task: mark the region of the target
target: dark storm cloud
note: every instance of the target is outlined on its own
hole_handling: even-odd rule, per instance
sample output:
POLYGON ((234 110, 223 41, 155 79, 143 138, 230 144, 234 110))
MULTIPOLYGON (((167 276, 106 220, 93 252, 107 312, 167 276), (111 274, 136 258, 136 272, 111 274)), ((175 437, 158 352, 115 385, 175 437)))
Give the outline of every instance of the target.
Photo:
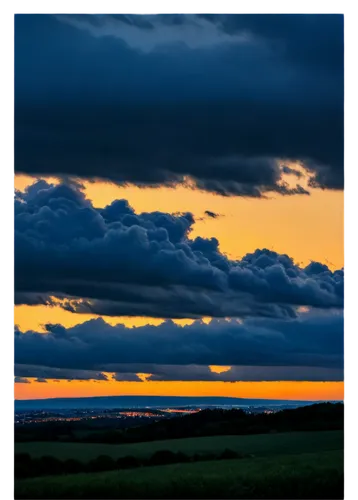
POLYGON ((59 380, 63 379, 78 380, 107 380, 107 376, 103 373, 99 371, 95 371, 75 369, 61 369, 56 367, 52 367, 37 365, 19 364, 15 364, 15 375, 20 378, 36 378, 36 381, 45 381, 48 379, 54 379, 59 380))
POLYGON ((335 189, 343 188, 343 16, 333 15, 171 16, 57 16, 17 15, 15 22, 15 166, 17 172, 108 179, 121 184, 132 183, 142 186, 174 185, 190 178, 198 188, 225 195, 260 197, 272 192, 288 195, 308 193, 301 185, 292 189, 283 183, 280 164, 289 160, 301 161, 311 178, 310 185, 335 189))
POLYGON ((343 381, 343 368, 335 368, 295 366, 233 366, 228 370, 221 373, 216 373, 210 370, 210 368, 202 365, 174 366, 156 365, 151 373, 154 373, 146 380, 153 381, 209 381, 213 382, 218 381, 230 382, 245 381, 343 381))
POLYGON ((95 209, 78 187, 64 184, 53 186, 40 181, 15 197, 15 302, 32 305, 37 303, 53 305, 52 295, 65 300, 62 307, 73 312, 118 316, 144 316, 177 318, 262 316, 288 318, 295 316, 297 305, 321 308, 343 308, 344 270, 332 272, 322 263, 313 263, 304 269, 297 266, 290 257, 264 249, 248 254, 238 261, 231 260, 220 252, 218 239, 189 238, 194 222, 193 214, 187 213, 174 215, 158 212, 136 214, 126 200, 117 200, 103 209, 95 209))
POLYGON ((146 380, 151 381, 198 381, 221 382, 256 381, 343 381, 343 367, 339 368, 303 366, 238 366, 226 367, 227 371, 220 373, 214 372, 206 365, 192 365, 138 364, 127 364, 104 365, 106 370, 110 375, 101 372, 88 370, 55 368, 41 366, 15 365, 15 373, 20 373, 28 378, 16 377, 15 382, 29 383, 28 379, 34 379, 37 373, 41 373, 44 377, 35 379, 36 382, 68 380, 87 381, 91 380, 98 381, 139 382, 144 381, 137 374, 146 374, 146 380))
MULTIPOLYGON (((152 373, 152 380, 187 380, 241 380, 273 379, 279 374, 284 379, 296 376, 302 380, 310 377, 309 367, 314 368, 311 377, 337 377, 341 379, 343 375, 343 314, 330 314, 320 315, 306 314, 295 320, 286 321, 265 319, 247 320, 242 324, 235 321, 214 320, 209 325, 197 320, 190 326, 181 327, 169 320, 158 326, 145 326, 131 329, 121 325, 111 326, 102 319, 93 320, 68 328, 57 325, 47 325, 47 334, 30 331, 23 333, 15 330, 15 364, 46 367, 65 370, 82 370, 116 372, 120 380, 127 379, 123 374, 132 373, 152 373), (210 375, 207 370, 208 365, 234 366, 229 374, 210 375), (168 364, 188 369, 187 375, 178 369, 168 364), (271 367, 265 376, 263 367, 271 367), (296 372, 293 367, 301 367, 296 372)), ((18 371, 27 376, 32 370, 18 371)))

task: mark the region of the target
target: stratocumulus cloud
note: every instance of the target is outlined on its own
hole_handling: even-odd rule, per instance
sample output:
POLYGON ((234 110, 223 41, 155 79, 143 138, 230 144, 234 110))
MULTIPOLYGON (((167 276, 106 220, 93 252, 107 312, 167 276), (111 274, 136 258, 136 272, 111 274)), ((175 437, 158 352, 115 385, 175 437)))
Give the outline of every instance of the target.
POLYGON ((161 365, 157 364, 125 365, 114 365, 114 372, 110 369, 110 365, 106 365, 107 373, 88 370, 70 370, 66 369, 31 366, 16 364, 15 373, 24 373, 25 377, 15 376, 15 383, 29 383, 41 380, 35 378, 39 370, 43 375, 42 381, 95 381, 105 382, 109 381, 124 382, 178 382, 247 382, 292 381, 313 382, 317 381, 334 382, 343 381, 344 377, 343 368, 280 366, 234 366, 225 371, 218 373, 203 365, 161 365), (145 374, 145 378, 141 377, 140 374, 145 374))
POLYGON ((287 381, 343 381, 343 368, 337 368, 290 366, 234 366, 225 371, 218 373, 213 372, 210 368, 202 365, 189 365, 184 367, 176 365, 157 365, 150 371, 151 375, 146 379, 149 381, 207 381, 214 382, 219 381, 230 382, 287 381))
MULTIPOLYGON (((27 380, 27 378, 36 378, 37 381, 42 380, 70 380, 87 381, 91 380, 102 381, 108 381, 109 377, 104 373, 100 371, 93 370, 69 369, 65 369, 57 367, 53 367, 37 365, 15 364, 15 378, 20 379, 27 380)), ((136 367, 131 366, 128 372, 119 372, 115 373, 115 379, 118 381, 140 381, 140 378, 136 374, 136 373, 129 371, 136 367)))
POLYGON ((175 215, 158 212, 136 214, 126 200, 116 200, 103 209, 96 209, 76 185, 59 184, 55 186, 40 180, 22 193, 17 191, 15 201, 15 303, 52 305, 53 296, 64 299, 62 307, 73 312, 118 316, 144 316, 177 318, 262 316, 282 318, 291 318, 296 316, 298 306, 326 309, 341 309, 343 305, 344 270, 332 271, 323 263, 313 262, 305 268, 298 267, 290 257, 264 249, 247 254, 240 260, 231 260, 220 252, 218 239, 189 238, 195 219, 191 213, 175 215))
POLYGON ((289 161, 299 162, 305 171, 311 188, 343 189, 343 16, 252 15, 118 16, 17 16, 15 20, 15 171, 31 174, 75 176, 90 179, 109 179, 119 184, 131 183, 141 186, 170 186, 191 181, 196 188, 227 196, 263 197, 270 193, 285 195, 305 195, 309 192, 301 184, 291 187, 284 182, 282 165, 289 161))
POLYGON ((33 331, 21 332, 15 329, 15 351, 16 375, 22 377, 83 378, 105 379, 101 372, 116 372, 118 380, 137 380, 136 373, 150 373, 150 380, 272 380, 278 376, 282 379, 343 380, 343 314, 315 314, 310 313, 293 320, 252 319, 239 323, 234 320, 213 320, 208 325, 199 320, 190 325, 182 327, 171 321, 167 321, 158 326, 144 326, 131 329, 121 325, 111 326, 102 319, 93 320, 68 328, 58 325, 46 325, 47 330, 45 334, 33 331), (207 368, 211 365, 232 366, 230 370, 220 374, 213 373, 207 368), (63 377, 58 375, 63 370, 63 377))

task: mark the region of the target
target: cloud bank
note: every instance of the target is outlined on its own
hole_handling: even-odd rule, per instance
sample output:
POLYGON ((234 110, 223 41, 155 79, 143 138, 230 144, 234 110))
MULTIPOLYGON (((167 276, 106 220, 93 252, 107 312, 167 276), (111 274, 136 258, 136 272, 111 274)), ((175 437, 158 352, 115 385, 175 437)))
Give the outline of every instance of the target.
POLYGON ((164 318, 237 317, 258 316, 280 318, 295 318, 299 306, 323 309, 343 309, 344 270, 332 271, 323 263, 313 262, 305 268, 298 267, 290 257, 264 249, 258 249, 239 260, 232 260, 220 252, 217 238, 189 238, 195 219, 191 213, 175 215, 158 212, 136 214, 126 200, 116 200, 103 209, 96 209, 76 185, 50 185, 43 181, 39 181, 22 192, 17 192, 15 198, 15 303, 20 304, 53 304, 52 296, 63 299, 62 307, 75 313, 88 313, 113 316, 146 316, 164 318))
POLYGON ((309 192, 301 185, 292 188, 285 182, 281 166, 288 161, 299 162, 306 171, 311 188, 343 189, 343 15, 249 15, 79 16, 17 15, 15 21, 15 170, 22 173, 110 180, 119 184, 134 184, 140 186, 172 186, 189 182, 196 188, 227 196, 265 197, 275 193, 283 195, 304 195, 309 192))
POLYGON ((169 320, 158 326, 144 326, 131 329, 121 325, 111 326, 102 319, 93 320, 68 328, 58 325, 46 325, 47 333, 15 331, 15 351, 16 375, 22 377, 26 376, 106 380, 102 372, 116 373, 115 380, 138 380, 137 373, 151 373, 149 380, 278 380, 337 380, 343 380, 343 314, 320 314, 305 314, 294 320, 249 319, 240 324, 234 320, 213 320, 208 325, 198 320, 191 325, 182 327, 169 320), (219 374, 209 370, 209 365, 232 366, 230 370, 219 374))

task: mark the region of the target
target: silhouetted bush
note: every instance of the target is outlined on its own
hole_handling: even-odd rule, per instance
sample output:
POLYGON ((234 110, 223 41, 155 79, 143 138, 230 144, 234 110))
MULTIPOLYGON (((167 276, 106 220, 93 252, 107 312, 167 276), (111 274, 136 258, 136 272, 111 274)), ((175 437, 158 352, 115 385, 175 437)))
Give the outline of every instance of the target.
POLYGON ((173 452, 169 450, 161 450, 156 452, 152 455, 148 461, 149 465, 160 465, 171 464, 177 462, 177 458, 176 453, 173 452))
POLYGON ((190 457, 182 452, 177 452, 176 455, 176 459, 177 463, 183 463, 188 462, 190 461, 190 457))
POLYGON ((117 468, 117 464, 113 458, 106 455, 101 455, 96 458, 89 461, 88 466, 88 470, 91 472, 97 472, 109 470, 113 470, 117 468))
POLYGON ((225 449, 219 456, 220 459, 234 459, 239 457, 238 453, 230 449, 225 449))
POLYGON ((117 459, 116 463, 118 468, 123 469, 127 469, 134 468, 138 467, 142 465, 142 463, 137 457, 131 456, 124 456, 126 457, 121 457, 117 459))
POLYGON ((33 470, 32 461, 30 455, 27 453, 17 453, 16 455, 15 453, 14 466, 14 473, 15 477, 19 478, 23 478, 30 477, 33 475, 33 470))
POLYGON ((43 475, 60 474, 64 472, 63 468, 63 464, 60 460, 55 457, 51 456, 44 456, 33 460, 34 464, 34 469, 37 470, 37 469, 41 471, 43 475))
POLYGON ((63 469, 65 473, 69 473, 69 474, 82 472, 86 470, 85 464, 84 464, 78 460, 74 459, 68 459, 63 462, 63 469))
POLYGON ((22 463, 17 463, 15 462, 14 470, 14 474, 15 478, 24 479, 22 478, 32 477, 33 474, 31 469, 27 466, 22 463))
POLYGON ((16 453, 15 456, 15 462, 22 463, 28 463, 31 461, 31 457, 29 453, 16 453))

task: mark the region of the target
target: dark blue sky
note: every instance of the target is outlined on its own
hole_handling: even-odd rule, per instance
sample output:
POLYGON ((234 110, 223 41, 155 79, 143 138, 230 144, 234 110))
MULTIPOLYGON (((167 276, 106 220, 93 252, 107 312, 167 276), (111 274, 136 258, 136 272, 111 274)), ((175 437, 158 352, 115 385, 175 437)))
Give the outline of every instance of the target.
POLYGON ((163 185, 183 182, 184 176, 190 176, 200 189, 232 195, 260 196, 269 190, 284 194, 294 194, 280 185, 281 173, 276 164, 277 158, 302 161, 312 175, 311 184, 340 190, 343 186, 343 16, 336 15, 126 16, 84 16, 17 15, 15 21, 15 167, 17 171, 29 173, 74 175, 86 178, 105 178, 120 183, 130 182, 140 185, 163 185))

